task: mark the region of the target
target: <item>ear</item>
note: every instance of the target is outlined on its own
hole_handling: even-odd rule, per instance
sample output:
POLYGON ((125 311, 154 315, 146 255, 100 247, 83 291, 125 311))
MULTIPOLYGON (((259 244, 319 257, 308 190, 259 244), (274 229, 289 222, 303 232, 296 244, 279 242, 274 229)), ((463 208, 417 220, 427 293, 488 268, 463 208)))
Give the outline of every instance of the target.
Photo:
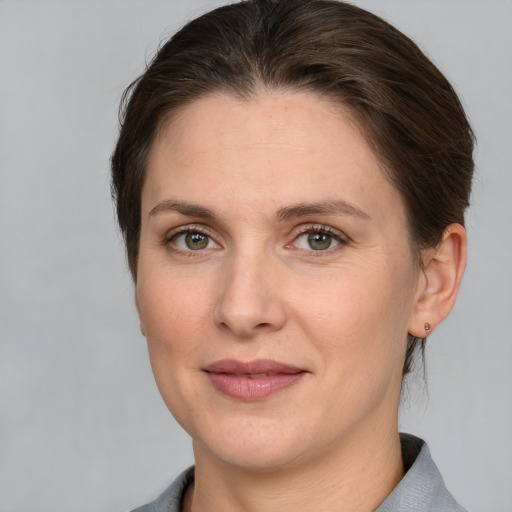
POLYGON ((467 235, 464 227, 455 223, 450 225, 445 229, 441 242, 434 248, 424 252, 418 292, 414 310, 409 323, 409 333, 414 336, 422 338, 426 337, 446 318, 453 308, 458 292, 466 264, 467 240, 467 235))
POLYGON ((145 338, 145 328, 144 328, 139 305, 138 298, 137 290, 137 286, 135 286, 135 288, 134 299, 137 312, 139 319, 140 332, 145 338))

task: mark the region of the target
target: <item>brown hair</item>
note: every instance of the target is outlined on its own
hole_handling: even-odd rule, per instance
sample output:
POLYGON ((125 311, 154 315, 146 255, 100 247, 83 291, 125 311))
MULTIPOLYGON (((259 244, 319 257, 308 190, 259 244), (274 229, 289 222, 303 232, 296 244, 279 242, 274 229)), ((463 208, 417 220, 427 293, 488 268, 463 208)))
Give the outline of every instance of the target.
MULTIPOLYGON (((473 170, 473 134, 456 93, 443 75, 410 39, 376 15, 344 2, 335 0, 248 0, 214 10, 190 22, 163 45, 142 75, 125 90, 121 105, 121 131, 112 159, 112 190, 117 206, 118 221, 124 237, 130 270, 136 281, 140 220, 140 203, 148 152, 159 126, 187 104, 206 94, 223 91, 243 98, 252 98, 260 89, 273 90, 309 91, 329 97, 352 110, 392 182, 402 195, 408 212, 411 239, 416 248, 433 247, 440 241, 444 230, 452 222, 464 224, 464 210, 468 206, 473 170)), ((404 372, 409 372, 416 339, 410 337, 404 372)))

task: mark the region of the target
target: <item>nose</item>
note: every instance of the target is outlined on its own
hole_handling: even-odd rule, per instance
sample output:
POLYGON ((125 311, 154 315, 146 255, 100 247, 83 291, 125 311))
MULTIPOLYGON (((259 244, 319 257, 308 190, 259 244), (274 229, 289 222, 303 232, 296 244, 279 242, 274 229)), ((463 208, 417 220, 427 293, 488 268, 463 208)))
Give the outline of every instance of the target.
POLYGON ((214 310, 214 321, 219 328, 229 331, 238 338, 247 339, 263 333, 268 333, 280 330, 285 325, 287 318, 287 312, 282 297, 278 265, 272 258, 267 258, 255 254, 245 255, 233 255, 226 264, 216 306, 214 310))

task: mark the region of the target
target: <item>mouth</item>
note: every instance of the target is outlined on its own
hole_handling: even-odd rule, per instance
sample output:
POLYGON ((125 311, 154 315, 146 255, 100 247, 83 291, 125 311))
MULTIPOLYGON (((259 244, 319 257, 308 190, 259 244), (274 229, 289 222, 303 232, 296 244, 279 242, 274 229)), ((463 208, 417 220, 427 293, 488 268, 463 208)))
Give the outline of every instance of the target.
POLYGON ((212 363, 203 369, 214 389, 223 395, 246 401, 261 400, 286 389, 298 383, 309 372, 296 366, 285 364, 274 360, 262 359, 246 362, 229 359, 225 359, 212 363))

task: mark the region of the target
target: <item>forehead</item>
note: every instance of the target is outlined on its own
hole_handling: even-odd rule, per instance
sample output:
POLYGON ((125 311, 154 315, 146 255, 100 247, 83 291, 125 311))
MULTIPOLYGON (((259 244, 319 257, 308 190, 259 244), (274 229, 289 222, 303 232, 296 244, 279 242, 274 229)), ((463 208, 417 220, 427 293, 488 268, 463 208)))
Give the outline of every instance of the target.
POLYGON ((159 130, 149 154, 146 181, 143 192, 143 209, 151 208, 153 203, 182 194, 197 197, 207 203, 217 203, 225 208, 236 199, 240 205, 252 205, 264 208, 283 206, 277 203, 324 200, 328 196, 356 201, 361 209, 374 209, 376 196, 380 198, 381 207, 402 201, 398 193, 388 181, 377 158, 351 113, 330 100, 320 98, 310 93, 278 93, 258 96, 248 101, 226 95, 213 95, 200 98, 185 107, 159 130))
MULTIPOLYGON (((332 143, 339 145, 343 139, 352 138, 352 146, 357 139, 358 146, 353 148, 362 156, 374 157, 356 120, 354 115, 349 108, 326 97, 322 98, 312 92, 271 92, 259 94, 249 100, 228 94, 209 94, 199 98, 178 109, 171 119, 163 123, 152 146, 159 146, 160 152, 165 147, 171 152, 193 149, 195 154, 199 156, 204 152, 225 151, 236 144, 247 147, 247 149, 268 151, 282 147, 291 151, 318 153, 333 148, 332 143)), ((351 151, 347 145, 343 151, 351 151)))

